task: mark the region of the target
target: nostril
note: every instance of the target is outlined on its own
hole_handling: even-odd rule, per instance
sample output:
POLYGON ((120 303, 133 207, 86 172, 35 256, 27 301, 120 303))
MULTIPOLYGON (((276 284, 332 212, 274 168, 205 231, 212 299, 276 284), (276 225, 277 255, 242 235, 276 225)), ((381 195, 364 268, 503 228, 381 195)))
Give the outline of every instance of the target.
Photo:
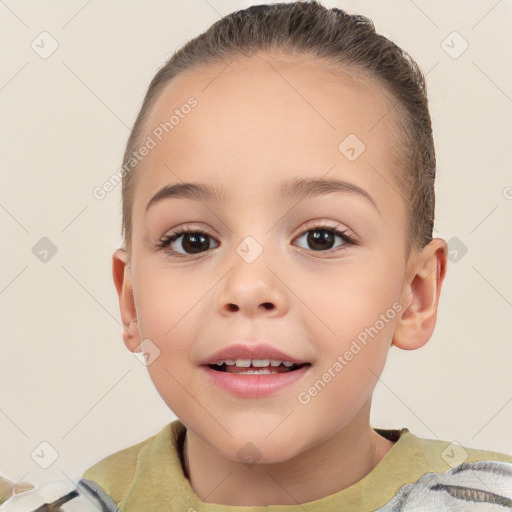
POLYGON ((266 302, 267 303, 263 303, 263 306, 268 310, 273 308, 273 304, 266 302))

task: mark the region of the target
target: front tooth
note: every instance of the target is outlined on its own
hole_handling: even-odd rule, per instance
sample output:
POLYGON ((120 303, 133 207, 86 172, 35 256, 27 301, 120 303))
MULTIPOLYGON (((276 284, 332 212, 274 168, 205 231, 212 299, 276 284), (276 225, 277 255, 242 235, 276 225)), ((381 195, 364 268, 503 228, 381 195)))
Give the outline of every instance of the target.
POLYGON ((235 365, 235 360, 232 360, 228 359, 224 361, 226 365, 235 365))
POLYGON ((274 367, 279 366, 281 363, 281 361, 279 360, 270 360, 270 365, 274 367))
POLYGON ((252 361, 252 365, 255 367, 264 367, 269 366, 270 362, 270 360, 268 359, 253 359, 252 361))
POLYGON ((294 363, 292 362, 284 361, 282 364, 287 367, 291 367, 294 363))
POLYGON ((237 359, 235 363, 237 367, 247 367, 251 366, 251 359, 237 359))

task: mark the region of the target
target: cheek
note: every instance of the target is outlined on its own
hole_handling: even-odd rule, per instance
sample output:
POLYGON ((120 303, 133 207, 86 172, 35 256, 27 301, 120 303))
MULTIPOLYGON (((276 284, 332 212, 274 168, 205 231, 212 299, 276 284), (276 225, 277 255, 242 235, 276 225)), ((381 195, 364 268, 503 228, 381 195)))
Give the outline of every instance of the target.
POLYGON ((183 387, 187 388, 190 384, 192 359, 191 348, 201 325, 201 308, 199 302, 206 290, 194 288, 195 283, 182 277, 178 277, 167 269, 153 267, 142 269, 138 272, 137 304, 140 338, 152 340, 150 344, 158 355, 148 366, 148 372, 155 386, 166 402, 172 397, 179 400, 183 395, 183 387))
POLYGON ((180 338, 176 335, 184 323, 190 322, 190 318, 194 316, 194 309, 201 297, 206 292, 202 288, 203 284, 192 279, 185 277, 185 272, 178 273, 169 269, 150 265, 146 265, 138 269, 136 287, 136 304, 138 313, 140 334, 144 337, 167 341, 180 338))
MULTIPOLYGON (((403 286, 403 270, 396 258, 391 255, 387 257, 378 251, 361 251, 357 258, 342 267, 329 269, 324 275, 318 273, 301 281, 296 279, 296 290, 301 290, 306 305, 305 314, 316 318, 314 325, 318 325, 326 331, 326 335, 334 339, 346 340, 355 337, 361 330, 374 324, 384 314, 391 309, 389 316, 394 316, 393 305, 400 299, 403 286)), ((389 331, 391 326, 387 322, 384 331, 389 331)))
MULTIPOLYGON (((158 351, 158 356, 147 368, 150 377, 156 389, 164 401, 177 416, 185 414, 190 407, 191 393, 194 394, 197 376, 197 370, 192 367, 196 364, 191 355, 194 341, 197 337, 195 330, 200 324, 200 316, 197 309, 191 309, 181 300, 175 300, 174 296, 166 300, 160 300, 155 297, 145 305, 144 322, 147 327, 141 334, 153 341, 158 351)), ((196 297, 192 304, 198 302, 196 297)))

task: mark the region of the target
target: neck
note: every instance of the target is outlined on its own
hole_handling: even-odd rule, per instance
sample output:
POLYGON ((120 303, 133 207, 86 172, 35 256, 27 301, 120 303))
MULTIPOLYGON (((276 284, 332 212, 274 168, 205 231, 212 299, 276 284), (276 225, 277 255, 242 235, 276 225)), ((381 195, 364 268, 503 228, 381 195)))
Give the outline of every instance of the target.
POLYGON ((369 409, 362 419, 357 418, 334 435, 295 457, 283 462, 271 464, 258 464, 249 467, 244 464, 225 457, 187 429, 183 450, 184 471, 194 492, 203 502, 237 506, 294 505, 319 499, 347 488, 366 476, 380 461, 392 447, 394 443, 377 434, 369 425, 369 409))

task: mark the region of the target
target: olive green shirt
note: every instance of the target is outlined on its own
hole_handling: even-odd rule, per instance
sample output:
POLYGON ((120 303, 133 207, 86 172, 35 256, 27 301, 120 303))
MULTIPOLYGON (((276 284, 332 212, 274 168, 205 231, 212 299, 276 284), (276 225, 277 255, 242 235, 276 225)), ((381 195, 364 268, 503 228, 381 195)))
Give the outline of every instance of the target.
MULTIPOLYGON (((83 473, 84 481, 97 483, 123 512, 159 511, 194 512, 285 512, 300 511, 315 512, 374 511, 388 504, 403 485, 415 482, 428 473, 459 472, 454 478, 461 475, 459 464, 481 461, 495 461, 512 463, 512 456, 489 451, 466 448, 448 441, 425 439, 416 436, 406 428, 396 430, 374 429, 379 434, 396 443, 373 470, 356 483, 338 492, 310 502, 294 505, 244 506, 223 505, 203 502, 195 493, 184 473, 182 462, 182 449, 186 428, 178 419, 165 426, 158 434, 142 442, 106 457, 83 473)), ((501 498, 500 504, 508 503, 502 495, 484 491, 478 495, 467 490, 468 501, 487 501, 501 498)), ((437 490, 443 490, 443 495, 458 503, 463 499, 462 487, 449 485, 442 488, 437 483, 437 490)), ((489 476, 497 472, 494 466, 484 466, 489 476)), ((506 471, 512 469, 511 464, 501 464, 506 471)), ((481 478, 484 473, 480 464, 480 473, 473 471, 481 478)))

